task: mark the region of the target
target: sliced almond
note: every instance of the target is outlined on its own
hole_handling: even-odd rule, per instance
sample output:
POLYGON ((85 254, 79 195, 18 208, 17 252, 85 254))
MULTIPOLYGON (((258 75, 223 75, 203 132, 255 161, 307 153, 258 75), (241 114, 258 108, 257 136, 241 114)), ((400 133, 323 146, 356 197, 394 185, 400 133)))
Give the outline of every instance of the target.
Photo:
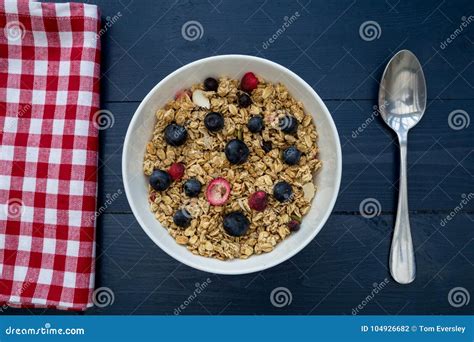
POLYGON ((208 109, 210 108, 210 102, 208 98, 207 98, 202 90, 197 89, 196 91, 195 89, 192 95, 192 100, 195 105, 208 109))
POLYGON ((315 188, 313 183, 312 182, 308 182, 310 183, 307 183, 302 187, 304 195, 304 199, 309 202, 311 201, 315 194, 315 188))

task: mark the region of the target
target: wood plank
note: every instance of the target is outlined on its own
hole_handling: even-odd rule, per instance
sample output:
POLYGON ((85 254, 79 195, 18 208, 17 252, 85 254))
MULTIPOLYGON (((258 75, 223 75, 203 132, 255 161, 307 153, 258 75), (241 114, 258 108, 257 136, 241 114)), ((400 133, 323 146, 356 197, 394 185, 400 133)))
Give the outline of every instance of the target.
MULTIPOLYGON (((409 135, 409 194, 410 208, 415 211, 426 210, 451 210, 461 201, 463 193, 469 193, 473 183, 474 167, 474 155, 472 147, 473 124, 461 130, 451 130, 448 121, 448 114, 455 109, 464 109, 470 112, 474 106, 474 100, 450 101, 435 100, 431 102, 423 120, 409 135)), ((343 150, 343 174, 340 194, 335 210, 339 212, 358 211, 360 202, 367 197, 373 197, 380 201, 383 212, 392 212, 396 209, 398 150, 394 136, 385 126, 380 117, 373 115, 373 101, 325 101, 337 125, 343 150)), ((100 170, 101 204, 106 193, 111 194, 123 189, 121 177, 121 151, 125 134, 129 122, 138 103, 110 103, 103 106, 113 113, 116 119, 113 127, 101 132, 101 160, 104 165, 100 170)), ((111 212, 130 212, 125 196, 120 196, 107 210, 111 212)), ((468 204, 468 210, 472 210, 474 206, 472 202, 468 204)))
MULTIPOLYGON (((101 222, 103 227, 111 227, 102 231, 102 242, 99 241, 98 255, 106 251, 99 259, 99 285, 111 287, 116 295, 116 303, 101 313, 128 313, 136 308, 136 313, 153 313, 170 314, 194 291, 196 283, 201 283, 210 277, 212 282, 203 294, 185 310, 186 314, 206 314, 206 309, 214 315, 224 309, 224 314, 259 314, 306 313, 317 304, 314 314, 349 314, 373 288, 372 284, 382 282, 388 275, 386 268, 393 217, 385 215, 371 219, 346 215, 333 215, 320 235, 311 244, 290 261, 258 275, 254 274, 238 277, 209 275, 180 264, 166 255, 150 241, 128 214, 117 219, 105 214, 101 222), (286 286, 293 294, 293 304, 282 310, 273 308, 269 301, 269 293, 277 286, 286 286)), ((474 233, 471 228, 473 217, 460 214, 444 228, 438 224, 445 215, 416 215, 412 217, 414 243, 417 247, 418 276, 414 285, 400 286, 391 281, 376 300, 393 314, 407 303, 401 314, 430 314, 434 313, 457 314, 472 312, 468 307, 456 309, 438 298, 447 298, 447 293, 453 286, 465 286, 472 294, 474 275, 472 261, 474 254, 474 233), (429 292, 430 296, 420 295, 429 292)), ((366 314, 384 313, 373 301, 361 313, 366 314)))
POLYGON ((332 2, 312 1, 307 3, 286 1, 260 2, 244 0, 238 2, 224 1, 219 3, 166 0, 157 2, 152 0, 132 1, 98 0, 105 21, 120 12, 122 16, 102 35, 103 55, 103 96, 106 101, 119 101, 140 100, 161 79, 184 64, 212 55, 236 53, 262 56, 286 66, 304 78, 325 99, 376 99, 378 83, 385 64, 395 51, 405 48, 414 51, 424 66, 430 98, 453 99, 473 98, 474 67, 472 62, 474 34, 472 29, 465 29, 444 50, 439 47, 460 26, 468 8, 472 8, 472 2, 466 0, 437 3, 419 0, 392 4, 386 2, 357 2, 350 0, 332 2), (197 20, 203 28, 202 38, 194 41, 187 41, 182 37, 181 30, 183 24, 191 20, 197 20), (380 25, 381 36, 373 41, 364 41, 359 34, 360 25, 367 21, 375 21, 380 25), (265 50, 263 46, 285 22, 284 17, 291 17, 296 11, 301 15, 265 50))
MULTIPOLYGON (((472 314, 472 309, 468 305, 457 309, 450 306, 447 299, 449 290, 457 286, 465 287, 472 294, 474 290, 474 274, 472 261, 474 257, 474 233, 471 228, 474 216, 460 213, 443 228, 439 223, 446 215, 412 215, 413 237, 416 250, 418 272, 414 284, 406 286, 397 285, 391 278, 386 268, 394 218, 390 215, 383 215, 370 219, 352 215, 332 215, 324 228, 312 243, 290 260, 263 273, 238 276, 219 276, 195 270, 179 263, 164 253, 148 238, 135 221, 132 215, 101 215, 97 251, 97 287, 106 286, 114 292, 116 302, 111 306, 89 310, 91 314, 156 314, 173 315, 175 309, 185 302, 195 289, 195 284, 201 284, 210 278, 210 285, 182 310, 182 314, 302 314, 350 314, 374 289, 373 283, 379 284, 387 279, 387 285, 357 314, 472 314), (278 286, 286 287, 291 291, 293 299, 291 305, 283 308, 273 308, 269 299, 271 291, 278 286)), ((18 312, 9 308, 9 313, 18 312)))

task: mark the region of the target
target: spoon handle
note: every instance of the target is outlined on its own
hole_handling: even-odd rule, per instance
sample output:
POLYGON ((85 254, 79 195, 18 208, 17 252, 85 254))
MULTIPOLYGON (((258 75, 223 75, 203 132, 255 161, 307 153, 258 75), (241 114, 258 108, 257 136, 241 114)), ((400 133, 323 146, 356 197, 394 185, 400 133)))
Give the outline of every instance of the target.
POLYGON ((414 251, 410 228, 407 193, 407 139, 406 134, 399 136, 400 154, 400 174, 399 189, 398 206, 396 219, 390 254, 390 271, 393 278, 400 284, 410 284, 415 278, 416 269, 414 251))

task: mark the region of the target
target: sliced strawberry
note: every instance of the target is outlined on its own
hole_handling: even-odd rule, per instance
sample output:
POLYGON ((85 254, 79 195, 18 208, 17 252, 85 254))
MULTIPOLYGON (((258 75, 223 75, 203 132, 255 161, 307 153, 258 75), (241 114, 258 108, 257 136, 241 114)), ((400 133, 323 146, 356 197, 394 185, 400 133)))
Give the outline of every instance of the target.
POLYGON ((255 75, 255 74, 251 72, 248 72, 242 77, 240 87, 243 91, 245 91, 249 93, 257 87, 259 83, 258 79, 255 75))
POLYGON ((189 97, 187 98, 191 99, 192 93, 189 89, 181 89, 175 94, 175 98, 176 100, 181 99, 185 97, 189 97))
POLYGON ((268 197, 266 192, 264 191, 257 191, 252 194, 248 199, 248 203, 250 208, 257 211, 264 211, 266 208, 268 204, 268 197))
POLYGON ((185 169, 184 164, 180 163, 173 163, 170 167, 168 171, 169 174, 174 181, 180 180, 183 177, 185 169))
POLYGON ((220 177, 212 180, 207 187, 206 194, 207 201, 212 205, 217 206, 221 206, 225 204, 228 200, 230 195, 231 187, 229 182, 224 178, 220 177))

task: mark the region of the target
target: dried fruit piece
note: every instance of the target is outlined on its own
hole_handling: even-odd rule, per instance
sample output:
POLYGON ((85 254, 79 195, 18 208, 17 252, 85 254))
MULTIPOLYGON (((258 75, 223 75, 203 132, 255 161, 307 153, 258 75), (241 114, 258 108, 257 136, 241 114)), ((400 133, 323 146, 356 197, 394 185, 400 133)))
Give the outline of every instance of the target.
POLYGON ((180 163, 173 163, 170 167, 168 171, 169 175, 171 176, 172 180, 176 181, 181 179, 183 177, 185 170, 184 164, 180 163))
POLYGON ((288 226, 290 230, 290 231, 295 232, 299 230, 300 228, 300 222, 298 220, 294 220, 294 219, 289 222, 288 221, 288 226))
POLYGON ((259 82, 257 77, 256 77, 254 73, 250 72, 248 72, 242 77, 241 81, 240 88, 245 91, 250 93, 250 92, 256 88, 257 88, 259 82))
POLYGON ((156 198, 156 194, 155 192, 151 192, 149 196, 149 202, 152 203, 154 202, 156 198))
POLYGON ((231 187, 229 182, 224 178, 220 177, 212 180, 209 184, 206 191, 206 197, 208 202, 212 205, 217 206, 221 206, 225 204, 228 200, 230 195, 231 187))
POLYGON ((248 202, 250 208, 257 211, 264 211, 266 208, 268 204, 268 197, 266 192, 264 191, 259 191, 255 192, 249 197, 248 202))
POLYGON ((175 99, 177 100, 181 99, 185 97, 189 97, 187 98, 191 99, 192 94, 191 90, 187 89, 181 89, 183 90, 179 90, 175 95, 175 99))

